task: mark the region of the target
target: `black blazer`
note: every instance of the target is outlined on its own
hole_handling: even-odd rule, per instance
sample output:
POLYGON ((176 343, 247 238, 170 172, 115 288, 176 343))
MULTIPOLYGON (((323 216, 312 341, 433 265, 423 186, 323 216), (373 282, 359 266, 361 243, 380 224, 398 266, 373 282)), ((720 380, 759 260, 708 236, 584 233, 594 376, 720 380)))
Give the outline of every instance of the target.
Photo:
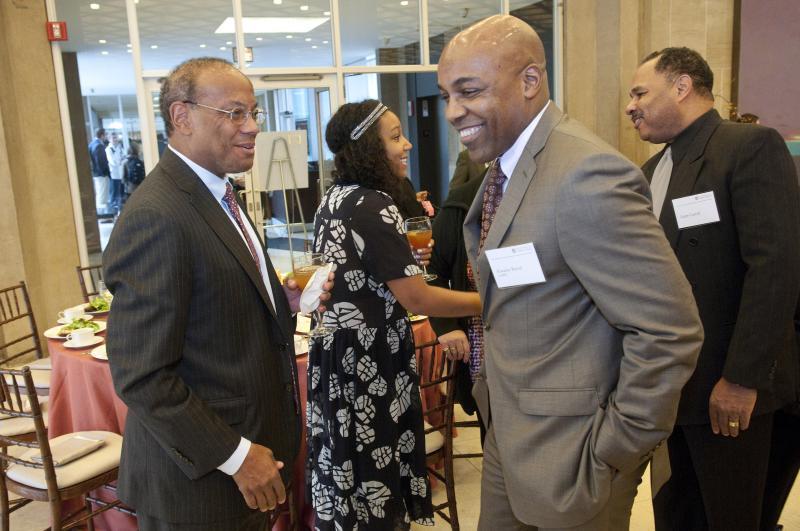
MULTIPOLYGON (((800 201, 793 162, 784 141, 775 130, 752 124, 740 124, 722 120, 716 110, 710 110, 686 129, 672 144, 673 170, 660 221, 692 287, 705 331, 705 340, 694 374, 684 388, 678 412, 678 424, 709 424, 708 401, 713 386, 723 376, 730 382, 759 390, 754 415, 774 410, 793 400, 797 376, 798 353, 793 320, 800 290, 800 201), (678 230, 672 199, 713 191, 720 218, 720 222, 678 230)), ((644 164, 643 170, 649 181, 663 151, 644 164)))
POLYGON ((250 512, 231 477, 215 469, 232 455, 242 436, 272 449, 276 459, 284 461, 283 480, 288 482, 300 442, 300 415, 296 409, 292 381, 294 366, 293 325, 286 297, 267 258, 276 309, 272 309, 264 284, 246 245, 231 221, 200 179, 180 158, 167 148, 160 161, 125 206, 104 254, 104 279, 115 297, 108 320, 107 347, 115 389, 128 408, 119 482, 119 497, 139 511, 167 521, 197 524, 239 518, 250 512))

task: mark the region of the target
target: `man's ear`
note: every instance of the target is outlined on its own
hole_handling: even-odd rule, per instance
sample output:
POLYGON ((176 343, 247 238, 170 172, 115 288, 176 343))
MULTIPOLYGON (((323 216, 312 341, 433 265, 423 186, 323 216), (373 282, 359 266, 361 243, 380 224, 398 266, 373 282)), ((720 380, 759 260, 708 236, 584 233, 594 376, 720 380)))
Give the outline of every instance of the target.
POLYGON ((675 86, 677 91, 678 101, 684 100, 689 94, 693 92, 693 82, 691 78, 688 74, 682 74, 675 80, 675 86))
POLYGON ((185 135, 190 135, 193 129, 192 119, 189 107, 189 104, 178 101, 171 103, 169 108, 170 116, 173 125, 176 131, 185 135))
POLYGON ((522 73, 524 85, 524 93, 526 97, 532 98, 536 96, 540 90, 545 78, 541 67, 535 63, 531 63, 525 67, 522 73))

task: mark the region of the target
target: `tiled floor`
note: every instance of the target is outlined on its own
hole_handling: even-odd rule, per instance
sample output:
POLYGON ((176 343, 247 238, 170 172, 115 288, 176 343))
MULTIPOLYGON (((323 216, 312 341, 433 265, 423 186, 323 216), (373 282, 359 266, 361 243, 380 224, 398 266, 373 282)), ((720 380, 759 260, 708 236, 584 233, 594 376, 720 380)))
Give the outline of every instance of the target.
MULTIPOLYGON (((456 481, 456 491, 461 529, 467 531, 476 530, 479 513, 481 459, 459 459, 454 462, 456 481)), ((47 506, 42 503, 34 503, 12 514, 11 520, 11 531, 29 531, 45 529, 49 524, 47 506)), ((634 531, 649 531, 653 529, 653 517, 650 499, 649 472, 646 472, 637 497, 634 503, 630 529, 634 531)), ((797 482, 781 518, 785 531, 800 531, 800 482, 797 482)), ((454 439, 454 448, 457 453, 468 453, 480 451, 479 433, 475 428, 459 431, 459 436, 454 439)), ((437 516, 435 527, 411 526, 415 531, 451 529, 449 525, 437 516)), ((444 486, 439 485, 434 490, 434 503, 445 498, 444 486)), ((468 418, 458 407, 458 419, 468 418)))

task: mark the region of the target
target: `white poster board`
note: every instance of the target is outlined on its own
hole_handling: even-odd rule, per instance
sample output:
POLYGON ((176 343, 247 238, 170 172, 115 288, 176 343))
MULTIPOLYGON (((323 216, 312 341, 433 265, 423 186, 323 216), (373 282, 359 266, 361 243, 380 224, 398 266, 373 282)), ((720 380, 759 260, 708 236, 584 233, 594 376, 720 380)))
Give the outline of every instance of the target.
POLYGON ((302 130, 278 132, 260 132, 256 137, 255 162, 252 171, 254 189, 260 191, 279 191, 284 188, 288 190, 308 187, 308 149, 307 132, 302 130))

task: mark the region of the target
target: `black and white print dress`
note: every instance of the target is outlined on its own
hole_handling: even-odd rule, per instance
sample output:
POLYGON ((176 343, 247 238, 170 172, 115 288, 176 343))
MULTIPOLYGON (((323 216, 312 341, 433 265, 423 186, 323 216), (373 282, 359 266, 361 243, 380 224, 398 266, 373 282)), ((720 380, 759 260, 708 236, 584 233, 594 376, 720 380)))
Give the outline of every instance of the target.
POLYGON ((308 368, 307 443, 308 448, 307 479, 318 530, 385 530, 408 529, 411 521, 433 526, 430 486, 426 471, 422 410, 412 331, 406 312, 386 285, 386 281, 421 274, 404 235, 402 218, 390 197, 384 193, 356 185, 334 185, 324 197, 315 218, 315 251, 323 253, 328 261, 334 263, 335 285, 323 319, 325 324, 337 328, 334 334, 314 341, 310 347, 308 368))

